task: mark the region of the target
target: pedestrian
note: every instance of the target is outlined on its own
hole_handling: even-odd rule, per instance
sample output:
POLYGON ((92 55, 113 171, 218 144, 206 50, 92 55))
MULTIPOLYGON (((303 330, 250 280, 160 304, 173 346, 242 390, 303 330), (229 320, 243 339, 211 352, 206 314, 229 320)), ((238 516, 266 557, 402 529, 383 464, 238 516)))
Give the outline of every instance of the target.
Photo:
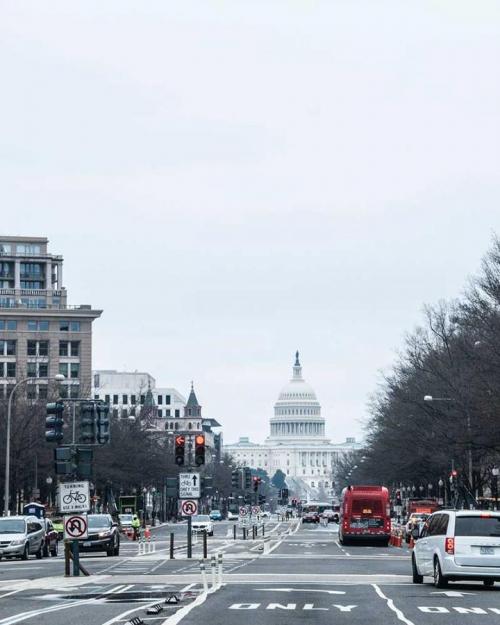
POLYGON ((133 517, 131 525, 132 525, 133 531, 133 540, 137 542, 139 535, 140 521, 136 513, 135 515, 134 513, 133 517))

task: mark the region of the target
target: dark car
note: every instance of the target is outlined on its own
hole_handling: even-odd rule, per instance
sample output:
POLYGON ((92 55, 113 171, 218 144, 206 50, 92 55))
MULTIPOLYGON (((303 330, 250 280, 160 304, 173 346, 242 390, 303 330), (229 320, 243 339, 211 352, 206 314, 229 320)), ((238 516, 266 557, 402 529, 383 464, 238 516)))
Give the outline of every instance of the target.
POLYGON ((106 551, 107 556, 119 556, 120 540, 118 527, 109 514, 89 514, 87 518, 88 520, 88 538, 79 540, 79 548, 80 552, 106 551))
POLYGON ((50 555, 54 557, 58 556, 58 544, 59 536, 58 532, 55 528, 52 521, 49 519, 44 519, 45 525, 45 535, 43 551, 43 556, 46 557, 50 555))
POLYGON ((319 516, 318 512, 314 512, 312 511, 304 514, 302 518, 302 523, 319 523, 319 516))

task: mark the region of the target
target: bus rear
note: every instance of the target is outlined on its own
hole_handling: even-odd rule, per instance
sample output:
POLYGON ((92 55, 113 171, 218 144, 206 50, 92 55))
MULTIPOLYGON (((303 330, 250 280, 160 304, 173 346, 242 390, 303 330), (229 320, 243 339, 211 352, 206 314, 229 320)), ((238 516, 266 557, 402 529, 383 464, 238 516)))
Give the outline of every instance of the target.
POLYGON ((391 528, 389 494, 387 488, 380 486, 349 486, 343 490, 340 509, 339 540, 342 544, 355 539, 360 539, 374 541, 388 545, 390 538, 391 528))

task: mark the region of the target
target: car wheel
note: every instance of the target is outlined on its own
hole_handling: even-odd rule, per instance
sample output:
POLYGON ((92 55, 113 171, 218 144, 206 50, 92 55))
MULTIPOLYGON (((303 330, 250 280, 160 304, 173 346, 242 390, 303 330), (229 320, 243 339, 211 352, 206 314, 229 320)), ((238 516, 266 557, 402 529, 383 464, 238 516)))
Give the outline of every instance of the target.
POLYGON ((114 556, 119 556, 120 546, 120 540, 118 539, 114 548, 114 556))
POLYGON ((50 551, 50 555, 53 557, 57 557, 58 553, 58 541, 56 541, 54 546, 50 551))
POLYGON ((43 548, 43 557, 49 557, 49 548, 48 544, 44 543, 43 548))
POLYGON ((494 580, 490 579, 485 579, 487 580, 483 580, 483 582, 484 586, 489 587, 493 587, 494 585, 494 580))
POLYGON ((434 585, 438 588, 444 588, 448 586, 448 581, 445 576, 443 576, 440 564, 437 556, 434 561, 434 585))
POLYGON ((214 534, 213 530, 212 532, 209 532, 209 536, 213 536, 214 534))
POLYGON ((42 559, 43 555, 43 544, 41 544, 38 550, 35 555, 37 559, 42 559))
POLYGON ((423 575, 419 575, 414 555, 412 555, 412 579, 413 583, 418 584, 422 584, 423 582, 423 575))
POLYGON ((29 554, 29 548, 28 544, 25 544, 25 545, 22 556, 21 557, 22 560, 28 560, 29 554))

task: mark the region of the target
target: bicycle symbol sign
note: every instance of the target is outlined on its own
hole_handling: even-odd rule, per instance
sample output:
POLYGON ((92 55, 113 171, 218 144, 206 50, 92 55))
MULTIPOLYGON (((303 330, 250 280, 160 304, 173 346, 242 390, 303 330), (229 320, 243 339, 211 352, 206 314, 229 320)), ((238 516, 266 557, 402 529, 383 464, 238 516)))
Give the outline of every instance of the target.
POLYGON ((72 539, 86 538, 88 534, 88 527, 86 515, 74 515, 70 516, 64 516, 64 529, 65 537, 72 539))
POLYGON ((180 500, 180 511, 182 516, 192 516, 197 514, 198 510, 198 504, 197 500, 188 499, 186 500, 180 500))
POLYGON ((61 483, 59 486, 59 510, 64 513, 83 512, 87 512, 90 508, 90 503, 89 482, 74 482, 70 483, 61 483))

